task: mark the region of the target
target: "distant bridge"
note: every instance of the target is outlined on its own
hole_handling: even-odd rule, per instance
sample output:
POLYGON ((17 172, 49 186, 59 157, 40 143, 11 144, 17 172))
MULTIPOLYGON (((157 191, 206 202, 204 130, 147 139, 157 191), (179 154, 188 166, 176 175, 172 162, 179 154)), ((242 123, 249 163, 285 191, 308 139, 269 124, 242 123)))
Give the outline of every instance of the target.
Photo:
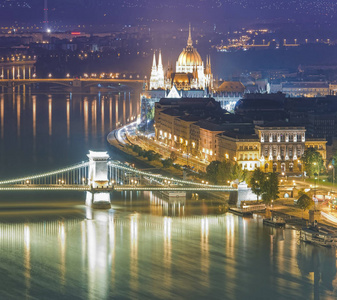
POLYGON ((27 79, 0 79, 0 85, 9 88, 13 88, 17 86, 32 84, 37 83, 45 83, 56 84, 69 87, 80 88, 84 88, 89 87, 96 84, 105 83, 112 83, 120 85, 125 84, 143 84, 144 80, 137 79, 133 79, 101 78, 49 78, 45 79, 39 78, 29 78, 27 79))
POLYGON ((196 192, 201 191, 208 192, 212 191, 221 192, 232 192, 238 190, 230 186, 211 185, 159 175, 134 168, 124 163, 110 160, 107 152, 96 152, 90 151, 89 160, 85 162, 57 170, 40 174, 0 181, 0 191, 18 191, 22 190, 43 191, 87 191, 87 197, 86 203, 90 206, 96 204, 106 204, 110 205, 110 192, 115 191, 175 191, 196 192))

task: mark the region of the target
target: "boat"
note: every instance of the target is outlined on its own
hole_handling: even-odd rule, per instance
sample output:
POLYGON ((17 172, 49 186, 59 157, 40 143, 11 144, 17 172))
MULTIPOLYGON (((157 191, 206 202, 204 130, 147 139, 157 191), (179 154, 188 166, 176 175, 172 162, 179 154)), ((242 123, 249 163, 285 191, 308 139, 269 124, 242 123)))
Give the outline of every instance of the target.
POLYGON ((317 227, 319 226, 308 226, 310 227, 303 228, 301 229, 300 234, 300 240, 306 242, 326 247, 337 247, 337 233, 319 228, 317 227))
POLYGON ((284 227, 286 223, 284 219, 279 217, 275 217, 271 218, 267 218, 263 219, 263 224, 266 225, 274 227, 284 227))

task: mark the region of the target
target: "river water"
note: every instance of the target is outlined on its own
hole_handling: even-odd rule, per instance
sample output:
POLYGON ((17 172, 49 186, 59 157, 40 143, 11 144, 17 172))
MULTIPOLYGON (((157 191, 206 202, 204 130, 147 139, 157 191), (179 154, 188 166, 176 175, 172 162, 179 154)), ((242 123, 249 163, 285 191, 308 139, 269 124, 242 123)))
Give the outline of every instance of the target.
MULTIPOLYGON (((222 207, 213 199, 170 201, 150 192, 112 193, 112 209, 108 211, 96 211, 84 206, 84 194, 59 192, 51 194, 46 192, 7 192, 0 194, 0 299, 333 299, 337 298, 336 251, 300 243, 297 231, 289 229, 275 229, 263 226, 261 217, 243 218, 222 212, 222 207)), ((60 93, 58 92, 22 91, 16 94, 0 94, 0 178, 9 178, 56 169, 85 160, 89 149, 107 150, 114 159, 124 159, 121 155, 106 144, 106 134, 119 123, 124 124, 139 115, 139 100, 137 96, 123 92, 109 95, 60 93)))

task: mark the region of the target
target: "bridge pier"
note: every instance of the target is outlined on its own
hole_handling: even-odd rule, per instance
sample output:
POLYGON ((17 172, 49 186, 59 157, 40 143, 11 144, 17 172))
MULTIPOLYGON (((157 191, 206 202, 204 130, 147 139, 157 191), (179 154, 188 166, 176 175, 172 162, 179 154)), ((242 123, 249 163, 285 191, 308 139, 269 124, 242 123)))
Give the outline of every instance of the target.
POLYGON ((257 196, 252 192, 251 187, 250 189, 246 183, 247 182, 242 182, 238 184, 238 190, 236 191, 231 191, 230 194, 229 203, 232 204, 236 204, 237 207, 240 208, 242 203, 245 203, 251 201, 255 201, 257 200, 257 196))
POLYGON ((89 159, 88 184, 91 186, 92 190, 87 192, 86 197, 86 205, 95 208, 106 209, 111 207, 110 194, 109 192, 102 192, 96 190, 102 188, 103 189, 108 187, 109 180, 108 177, 108 166, 107 162, 109 158, 108 152, 103 152, 89 151, 88 157, 89 159))

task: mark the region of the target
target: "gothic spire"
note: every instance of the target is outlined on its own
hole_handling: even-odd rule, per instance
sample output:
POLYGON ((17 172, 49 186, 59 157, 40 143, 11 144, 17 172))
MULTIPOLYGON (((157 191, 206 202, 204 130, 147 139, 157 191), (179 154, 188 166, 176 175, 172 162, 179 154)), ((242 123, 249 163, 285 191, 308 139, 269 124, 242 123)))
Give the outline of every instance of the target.
POLYGON ((162 67, 161 68, 163 67, 162 60, 161 50, 159 50, 159 54, 158 67, 158 68, 162 67))
POLYGON ((189 22, 189 35, 187 43, 188 46, 192 46, 193 44, 191 33, 191 25, 189 22))
POLYGON ((153 59, 153 63, 152 68, 155 69, 156 69, 156 63, 155 50, 154 52, 153 59))

